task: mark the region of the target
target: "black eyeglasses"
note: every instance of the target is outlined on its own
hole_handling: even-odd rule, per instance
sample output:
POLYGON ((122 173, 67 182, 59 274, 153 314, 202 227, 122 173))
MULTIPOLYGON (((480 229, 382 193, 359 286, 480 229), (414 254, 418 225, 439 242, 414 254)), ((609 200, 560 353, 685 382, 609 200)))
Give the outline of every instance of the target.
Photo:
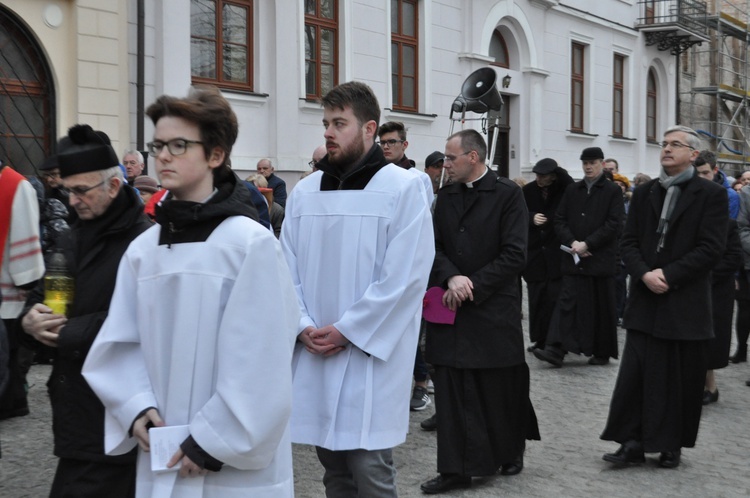
POLYGON ((692 150, 695 150, 695 148, 686 144, 684 144, 680 142, 675 141, 669 142, 664 141, 660 143, 659 144, 662 149, 663 149, 669 146, 670 148, 677 149, 684 148, 686 147, 692 150))
POLYGON ((391 139, 387 140, 382 140, 377 143, 382 147, 389 146, 389 147, 393 146, 398 143, 402 143, 406 141, 404 140, 391 139))
POLYGON ((165 146, 166 146, 170 154, 174 156, 183 155, 187 150, 190 144, 202 144, 202 141, 190 140, 179 138, 178 138, 165 142, 157 140, 146 144, 150 155, 154 157, 158 156, 162 151, 165 146))
POLYGON ((95 185, 88 187, 77 187, 79 186, 71 187, 65 187, 64 191, 74 194, 78 197, 82 197, 87 193, 92 190, 102 185, 110 179, 107 179, 95 185))
POLYGON ((308 164, 310 168, 314 168, 316 164, 316 161, 314 160, 312 160, 308 162, 308 164))
POLYGON ((469 151, 458 155, 458 156, 445 155, 444 162, 450 162, 452 163, 459 157, 470 154, 470 153, 474 151, 469 151))

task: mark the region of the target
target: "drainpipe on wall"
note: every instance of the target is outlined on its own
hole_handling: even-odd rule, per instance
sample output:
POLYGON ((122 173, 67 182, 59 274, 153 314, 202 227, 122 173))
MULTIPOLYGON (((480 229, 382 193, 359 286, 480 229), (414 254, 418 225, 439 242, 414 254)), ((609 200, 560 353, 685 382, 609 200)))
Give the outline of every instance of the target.
POLYGON ((136 101, 137 124, 136 135, 136 146, 138 150, 144 151, 144 65, 145 13, 144 0, 137 0, 137 62, 136 101))
MULTIPOLYGON (((675 66, 674 86, 675 96, 675 101, 676 103, 674 111, 674 123, 677 125, 681 125, 680 120, 680 105, 682 101, 680 97, 680 53, 674 56, 675 66)), ((689 125, 687 124, 684 126, 694 126, 691 122, 689 125)))

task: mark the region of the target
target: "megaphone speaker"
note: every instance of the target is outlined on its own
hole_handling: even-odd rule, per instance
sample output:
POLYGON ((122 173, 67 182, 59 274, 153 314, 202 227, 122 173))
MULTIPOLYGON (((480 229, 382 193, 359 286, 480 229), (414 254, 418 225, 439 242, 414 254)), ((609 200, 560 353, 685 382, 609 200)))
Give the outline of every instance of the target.
POLYGON ((477 70, 470 74, 464 82, 462 86, 461 95, 467 102, 466 110, 481 113, 487 112, 488 110, 501 111, 503 104, 503 100, 496 86, 497 76, 495 71, 491 68, 485 67, 477 70))

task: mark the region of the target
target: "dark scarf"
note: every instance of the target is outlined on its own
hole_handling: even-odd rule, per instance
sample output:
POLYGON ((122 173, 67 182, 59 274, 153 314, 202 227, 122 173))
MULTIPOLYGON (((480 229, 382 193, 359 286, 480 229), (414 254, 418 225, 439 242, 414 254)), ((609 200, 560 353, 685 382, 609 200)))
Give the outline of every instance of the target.
POLYGON ((130 226, 133 220, 142 214, 141 205, 136 209, 135 192, 128 185, 123 185, 118 193, 104 213, 100 216, 90 220, 83 220, 79 219, 75 222, 77 261, 81 261, 86 254, 107 234, 116 232, 122 228, 130 226))
POLYGON ((695 174, 695 168, 691 165, 685 171, 673 176, 668 176, 665 170, 662 167, 659 179, 661 187, 667 190, 660 217, 657 232, 660 236, 659 242, 657 248, 657 252, 663 249, 667 232, 669 227, 669 223, 675 207, 681 194, 681 186, 690 180, 695 174))
POLYGON ((328 155, 316 164, 317 168, 323 171, 323 175, 321 179, 321 190, 360 190, 364 189, 371 179, 380 169, 388 164, 383 154, 382 150, 376 143, 371 148, 361 160, 352 165, 333 165, 328 162, 328 155))
POLYGON ((171 246, 171 244, 205 241, 219 224, 231 216, 245 216, 258 222, 258 214, 253 206, 249 190, 232 172, 223 177, 216 186, 216 191, 206 203, 176 200, 170 195, 156 206, 156 222, 162 227, 160 233, 159 244, 171 246))

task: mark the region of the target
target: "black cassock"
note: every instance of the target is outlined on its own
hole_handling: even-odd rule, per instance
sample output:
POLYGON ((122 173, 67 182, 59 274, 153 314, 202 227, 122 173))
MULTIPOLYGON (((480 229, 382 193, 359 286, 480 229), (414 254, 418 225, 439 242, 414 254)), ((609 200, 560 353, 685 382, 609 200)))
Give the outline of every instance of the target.
POLYGON ((475 476, 494 474, 503 463, 511 463, 523 450, 526 439, 539 439, 537 421, 529 396, 529 371, 525 361, 518 280, 525 263, 528 215, 520 188, 511 182, 489 171, 469 189, 464 184, 450 185, 440 190, 435 209, 436 257, 429 285, 447 287, 448 278, 455 275, 465 275, 472 280, 474 300, 464 302, 458 310, 454 325, 427 324, 426 359, 435 366, 435 390, 438 427, 438 472, 475 476))

